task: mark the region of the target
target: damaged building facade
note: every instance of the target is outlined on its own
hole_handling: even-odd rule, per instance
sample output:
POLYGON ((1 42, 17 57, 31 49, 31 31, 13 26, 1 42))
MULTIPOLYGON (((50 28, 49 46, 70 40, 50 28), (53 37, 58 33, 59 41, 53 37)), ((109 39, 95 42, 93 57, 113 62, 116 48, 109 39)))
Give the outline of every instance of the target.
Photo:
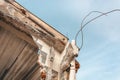
POLYGON ((59 32, 43 21, 31 13, 15 1, 11 0, 0 0, 0 80, 76 80, 75 78, 77 71, 80 66, 80 65, 76 59, 75 59, 78 55, 79 49, 76 45, 74 40, 71 42, 69 42, 68 38, 63 35, 59 32))

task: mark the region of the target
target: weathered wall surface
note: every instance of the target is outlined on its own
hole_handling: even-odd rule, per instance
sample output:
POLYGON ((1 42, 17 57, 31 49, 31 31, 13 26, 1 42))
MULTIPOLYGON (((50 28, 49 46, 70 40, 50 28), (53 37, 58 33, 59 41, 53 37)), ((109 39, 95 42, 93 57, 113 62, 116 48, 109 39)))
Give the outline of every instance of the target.
POLYGON ((23 40, 19 38, 10 32, 0 27, 0 80, 18 80, 25 79, 23 78, 28 76, 26 75, 29 75, 32 71, 33 67, 37 64, 38 64, 37 62, 38 58, 37 49, 35 48, 34 47, 23 40))
POLYGON ((73 66, 73 69, 71 69, 72 74, 74 74, 73 76, 75 76, 75 58, 77 51, 78 53, 78 48, 73 44, 68 42, 68 39, 60 33, 44 22, 36 17, 17 3, 12 1, 13 0, 0 0, 0 80, 69 80, 70 70, 71 65, 70 65, 73 60, 74 60, 73 66))

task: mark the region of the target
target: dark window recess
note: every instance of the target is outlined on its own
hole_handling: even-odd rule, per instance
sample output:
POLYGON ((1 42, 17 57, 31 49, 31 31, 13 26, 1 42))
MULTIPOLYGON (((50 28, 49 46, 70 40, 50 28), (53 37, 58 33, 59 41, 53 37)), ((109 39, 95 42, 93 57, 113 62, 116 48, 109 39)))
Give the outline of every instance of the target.
POLYGON ((52 71, 52 80, 58 80, 58 72, 53 70, 52 71))
POLYGON ((47 56, 47 53, 41 51, 41 62, 45 64, 47 56))

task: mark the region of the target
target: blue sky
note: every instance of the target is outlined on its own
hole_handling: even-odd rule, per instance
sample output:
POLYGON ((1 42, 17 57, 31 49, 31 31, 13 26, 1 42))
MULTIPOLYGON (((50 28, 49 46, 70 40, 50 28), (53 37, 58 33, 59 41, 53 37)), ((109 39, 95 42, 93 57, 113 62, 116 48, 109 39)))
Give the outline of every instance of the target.
MULTIPOLYGON (((115 12, 100 18, 86 26, 86 27, 84 30, 84 45, 82 49, 79 54, 79 57, 77 58, 81 65, 81 67, 77 74, 77 80, 120 80, 120 12, 115 12)), ((40 18, 46 22, 51 25, 59 31, 65 35, 71 40, 75 38, 74 37, 76 33, 80 27, 80 24, 85 15, 86 15, 91 11, 96 11, 106 12, 115 9, 120 9, 120 0, 16 0, 22 5, 40 18)), ((80 47, 81 41, 81 36, 79 36, 77 42, 80 47)), ((88 20, 94 17, 100 13, 97 13, 92 15, 86 20, 88 20)))

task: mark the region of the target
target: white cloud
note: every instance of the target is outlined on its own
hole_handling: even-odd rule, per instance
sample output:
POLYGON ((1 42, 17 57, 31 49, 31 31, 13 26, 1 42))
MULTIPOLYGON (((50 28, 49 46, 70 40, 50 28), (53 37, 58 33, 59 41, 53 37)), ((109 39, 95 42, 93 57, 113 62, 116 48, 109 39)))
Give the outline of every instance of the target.
POLYGON ((120 76, 119 75, 113 80, 120 80, 120 76))
MULTIPOLYGON (((105 20, 103 19, 103 20, 101 20, 102 24, 101 23, 100 24, 97 24, 97 23, 100 23, 98 21, 96 22, 95 26, 98 26, 94 28, 96 29, 96 34, 100 35, 102 39, 102 37, 107 40, 108 40, 108 42, 119 42, 120 43, 120 37, 119 34, 120 34, 120 24, 119 23, 120 23, 120 19, 117 19, 117 18, 115 19, 113 15, 112 17, 105 20), (110 19, 113 19, 114 21, 111 21, 110 19), (115 22, 115 21, 117 21, 115 22), (117 20, 116 19, 117 19, 117 20), (119 21, 119 22, 118 22, 119 21)), ((120 16, 117 16, 120 17, 120 16)), ((100 21, 100 20, 99 21, 100 21)))

